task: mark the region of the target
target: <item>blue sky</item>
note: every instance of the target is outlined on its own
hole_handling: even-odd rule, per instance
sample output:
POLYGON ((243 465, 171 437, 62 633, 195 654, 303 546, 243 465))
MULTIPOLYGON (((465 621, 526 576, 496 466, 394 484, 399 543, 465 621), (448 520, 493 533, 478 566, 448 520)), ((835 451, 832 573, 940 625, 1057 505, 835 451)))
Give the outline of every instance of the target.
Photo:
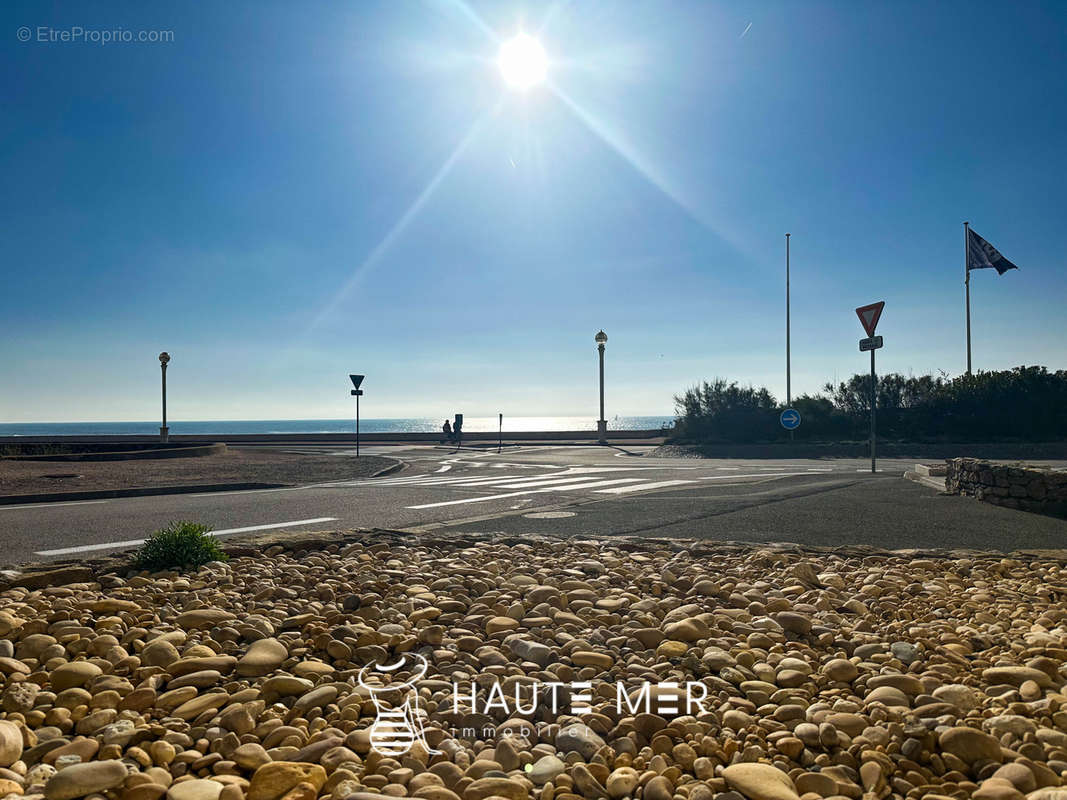
POLYGON ((1000 277, 988 269, 972 275, 974 367, 990 369, 1037 363, 1067 369, 1064 345, 1067 87, 1067 6, 1062 3, 850 2, 461 2, 457 0, 329 2, 5 4, 0 163, 3 242, 0 422, 153 419, 158 414, 158 351, 170 351, 169 409, 172 419, 339 418, 350 414, 347 372, 366 373, 366 417, 597 414, 596 330, 607 331, 607 414, 671 414, 672 395, 701 379, 723 376, 784 391, 784 232, 792 232, 793 394, 868 368, 853 307, 884 298, 879 371, 960 373, 964 368, 963 220, 1022 268, 1000 277), (547 83, 522 93, 505 86, 495 62, 500 43, 521 30, 538 36, 550 60, 547 83), (86 30, 173 31, 166 43, 39 41, 79 25, 86 30))

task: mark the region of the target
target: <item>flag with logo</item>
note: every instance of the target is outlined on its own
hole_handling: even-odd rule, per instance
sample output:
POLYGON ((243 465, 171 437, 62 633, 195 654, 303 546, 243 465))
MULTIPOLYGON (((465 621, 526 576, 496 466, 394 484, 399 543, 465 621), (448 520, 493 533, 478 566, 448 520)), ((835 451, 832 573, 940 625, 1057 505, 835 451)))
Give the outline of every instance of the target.
POLYGON ((1006 271, 1019 268, 1007 259, 987 241, 976 233, 973 229, 968 228, 967 252, 966 257, 966 269, 995 268, 1002 276, 1006 271))

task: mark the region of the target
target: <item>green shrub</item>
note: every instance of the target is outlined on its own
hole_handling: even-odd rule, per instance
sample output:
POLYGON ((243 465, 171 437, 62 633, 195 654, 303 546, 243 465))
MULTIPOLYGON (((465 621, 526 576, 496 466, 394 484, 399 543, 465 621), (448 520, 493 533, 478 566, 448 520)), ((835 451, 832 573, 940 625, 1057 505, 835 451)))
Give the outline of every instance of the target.
POLYGON ((684 394, 675 396, 677 419, 673 435, 677 440, 692 441, 761 441, 775 438, 778 430, 775 399, 765 388, 745 387, 721 378, 715 378, 712 382, 705 381, 686 390, 684 394))
MULTIPOLYGON (((1020 366, 1010 370, 983 372, 951 378, 947 374, 911 376, 889 373, 877 375, 877 428, 882 438, 915 441, 1062 441, 1067 435, 1067 370, 1049 372, 1044 366, 1020 366)), ((673 441, 698 443, 732 441, 754 442, 795 439, 831 441, 866 440, 869 430, 871 381, 869 373, 860 373, 836 384, 826 383, 821 394, 793 397, 793 404, 801 414, 803 422, 791 437, 780 425, 777 417, 783 408, 765 388, 744 387, 722 378, 696 385, 675 398, 677 422, 670 436, 673 441)))
POLYGON ((195 567, 214 561, 224 561, 229 558, 222 550, 217 539, 209 534, 210 527, 201 524, 185 521, 177 521, 153 533, 144 543, 135 556, 134 566, 140 569, 150 570, 195 567))

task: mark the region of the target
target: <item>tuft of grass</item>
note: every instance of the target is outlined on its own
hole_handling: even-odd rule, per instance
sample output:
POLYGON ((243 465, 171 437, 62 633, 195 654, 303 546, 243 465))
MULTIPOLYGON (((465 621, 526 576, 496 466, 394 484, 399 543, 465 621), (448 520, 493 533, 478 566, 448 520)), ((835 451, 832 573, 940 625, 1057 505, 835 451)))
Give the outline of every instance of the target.
POLYGON ((134 557, 134 566, 139 569, 154 571, 166 569, 197 567, 213 561, 226 561, 228 557, 222 550, 216 537, 210 535, 208 526, 187 521, 176 521, 149 536, 134 557))

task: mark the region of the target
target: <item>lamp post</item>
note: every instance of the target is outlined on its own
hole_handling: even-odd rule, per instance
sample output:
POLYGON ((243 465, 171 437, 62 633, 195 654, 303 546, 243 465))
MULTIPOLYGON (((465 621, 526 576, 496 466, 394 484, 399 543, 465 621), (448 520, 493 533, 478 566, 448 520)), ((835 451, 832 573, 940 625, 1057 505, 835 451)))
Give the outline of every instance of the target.
POLYGON ((161 368, 162 388, 162 424, 160 428, 160 439, 161 443, 167 443, 169 440, 169 430, 167 426, 166 385, 166 372, 170 357, 167 352, 163 352, 158 355, 161 368))
POLYGON ((606 444, 607 438, 607 423, 605 418, 604 401, 604 361, 605 345, 608 339, 604 331, 600 330, 595 336, 595 340, 599 354, 599 377, 600 399, 600 416, 598 422, 598 441, 602 444, 606 444))

